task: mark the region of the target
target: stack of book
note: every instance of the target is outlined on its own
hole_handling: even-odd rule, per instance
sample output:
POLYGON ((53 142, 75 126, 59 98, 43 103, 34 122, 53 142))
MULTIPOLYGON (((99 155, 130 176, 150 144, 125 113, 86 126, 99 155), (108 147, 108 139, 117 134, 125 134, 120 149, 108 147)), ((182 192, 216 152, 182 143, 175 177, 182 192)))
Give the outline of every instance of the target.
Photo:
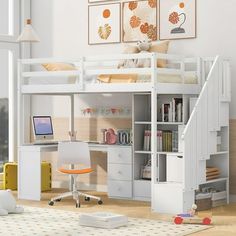
POLYGON ((161 112, 160 110, 162 122, 182 122, 183 118, 182 110, 183 106, 183 99, 181 98, 173 98, 171 102, 169 103, 165 103, 161 105, 161 112))
POLYGON ((219 178, 220 174, 220 172, 219 168, 213 167, 207 167, 206 170, 206 180, 209 181, 207 180, 212 180, 218 178, 219 178))
MULTIPOLYGON (((178 131, 172 130, 174 131, 171 131, 157 130, 157 151, 160 152, 177 152, 178 150, 178 131)), ((143 150, 146 151, 150 151, 151 149, 151 131, 149 130, 145 130, 144 133, 144 141, 143 150)))

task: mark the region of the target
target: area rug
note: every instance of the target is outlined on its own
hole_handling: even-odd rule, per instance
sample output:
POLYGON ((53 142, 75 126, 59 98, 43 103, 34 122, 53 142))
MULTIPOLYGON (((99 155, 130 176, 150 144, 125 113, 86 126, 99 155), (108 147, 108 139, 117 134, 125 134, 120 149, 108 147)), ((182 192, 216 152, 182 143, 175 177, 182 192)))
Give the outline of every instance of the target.
POLYGON ((155 220, 133 218, 129 218, 129 222, 127 226, 114 229, 105 229, 81 226, 79 224, 79 217, 80 213, 74 212, 45 208, 25 207, 25 212, 22 214, 11 214, 0 218, 0 235, 9 236, 51 236, 55 235, 60 236, 110 236, 156 236, 154 235, 163 236, 182 236, 207 229, 207 226, 199 225, 176 225, 170 222, 159 221, 155 220))

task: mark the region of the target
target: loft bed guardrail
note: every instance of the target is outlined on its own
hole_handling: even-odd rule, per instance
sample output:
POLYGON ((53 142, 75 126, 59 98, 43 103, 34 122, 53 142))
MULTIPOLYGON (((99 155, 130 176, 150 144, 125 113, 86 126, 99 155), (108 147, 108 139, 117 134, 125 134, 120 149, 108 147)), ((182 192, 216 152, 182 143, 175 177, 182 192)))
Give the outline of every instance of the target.
POLYGON ((204 80, 201 76, 201 58, 187 58, 181 55, 176 55, 153 53, 143 53, 141 54, 119 54, 101 55, 82 57, 75 59, 51 58, 23 59, 18 61, 19 69, 19 83, 22 93, 62 93, 67 91, 68 93, 85 92, 120 92, 151 91, 152 87, 162 88, 163 92, 169 88, 174 92, 184 92, 184 86, 186 91, 192 88, 192 93, 199 93, 204 80), (135 65, 139 60, 144 61, 148 61, 148 66, 144 67, 136 67, 135 65), (58 67, 48 71, 41 65, 52 65, 60 63, 58 67), (128 64, 132 62, 134 66, 120 66, 120 64, 128 64), (70 66, 67 68, 60 68, 60 64, 65 64, 70 66), (162 64, 162 67, 157 65, 162 64), (183 91, 176 91, 182 89, 183 91))

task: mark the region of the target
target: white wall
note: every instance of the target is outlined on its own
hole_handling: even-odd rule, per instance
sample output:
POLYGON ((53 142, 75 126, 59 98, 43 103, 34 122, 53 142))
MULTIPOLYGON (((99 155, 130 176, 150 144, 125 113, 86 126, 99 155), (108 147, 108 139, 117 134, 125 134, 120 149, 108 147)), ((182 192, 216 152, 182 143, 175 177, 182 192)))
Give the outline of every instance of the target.
MULTIPOLYGON (((33 45, 33 57, 50 56, 57 56, 76 57, 84 55, 111 53, 120 53, 124 45, 122 44, 102 45, 90 46, 87 44, 88 38, 87 24, 88 20, 87 11, 88 0, 54 0, 50 1, 46 0, 32 0, 32 14, 33 24, 41 38, 41 42, 33 45)), ((213 56, 218 54, 231 59, 232 69, 232 100, 230 112, 231 118, 236 118, 236 96, 234 91, 236 91, 236 81, 233 79, 236 74, 236 28, 234 24, 235 18, 236 0, 197 0, 197 38, 193 39, 172 41, 170 48, 170 52, 180 54, 202 56, 213 56)), ((63 115, 62 108, 63 103, 62 100, 54 99, 49 101, 47 106, 43 103, 43 108, 44 112, 50 112, 55 104, 54 115, 63 115)), ((33 112, 39 112, 40 99, 34 99, 33 112)), ((77 102, 86 102, 87 96, 85 100, 82 96, 77 102)), ((123 97, 121 103, 129 101, 123 97)), ((88 101, 89 105, 93 106, 93 101, 88 101)), ((113 100, 117 101, 117 98, 113 100)))

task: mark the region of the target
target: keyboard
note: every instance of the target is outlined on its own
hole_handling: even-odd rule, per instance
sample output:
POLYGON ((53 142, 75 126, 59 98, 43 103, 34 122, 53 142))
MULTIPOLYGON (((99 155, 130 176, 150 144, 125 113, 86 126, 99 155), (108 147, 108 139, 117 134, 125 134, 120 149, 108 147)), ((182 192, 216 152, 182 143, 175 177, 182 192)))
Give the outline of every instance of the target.
POLYGON ((52 141, 50 142, 37 142, 32 145, 56 145, 59 143, 56 141, 52 141))

